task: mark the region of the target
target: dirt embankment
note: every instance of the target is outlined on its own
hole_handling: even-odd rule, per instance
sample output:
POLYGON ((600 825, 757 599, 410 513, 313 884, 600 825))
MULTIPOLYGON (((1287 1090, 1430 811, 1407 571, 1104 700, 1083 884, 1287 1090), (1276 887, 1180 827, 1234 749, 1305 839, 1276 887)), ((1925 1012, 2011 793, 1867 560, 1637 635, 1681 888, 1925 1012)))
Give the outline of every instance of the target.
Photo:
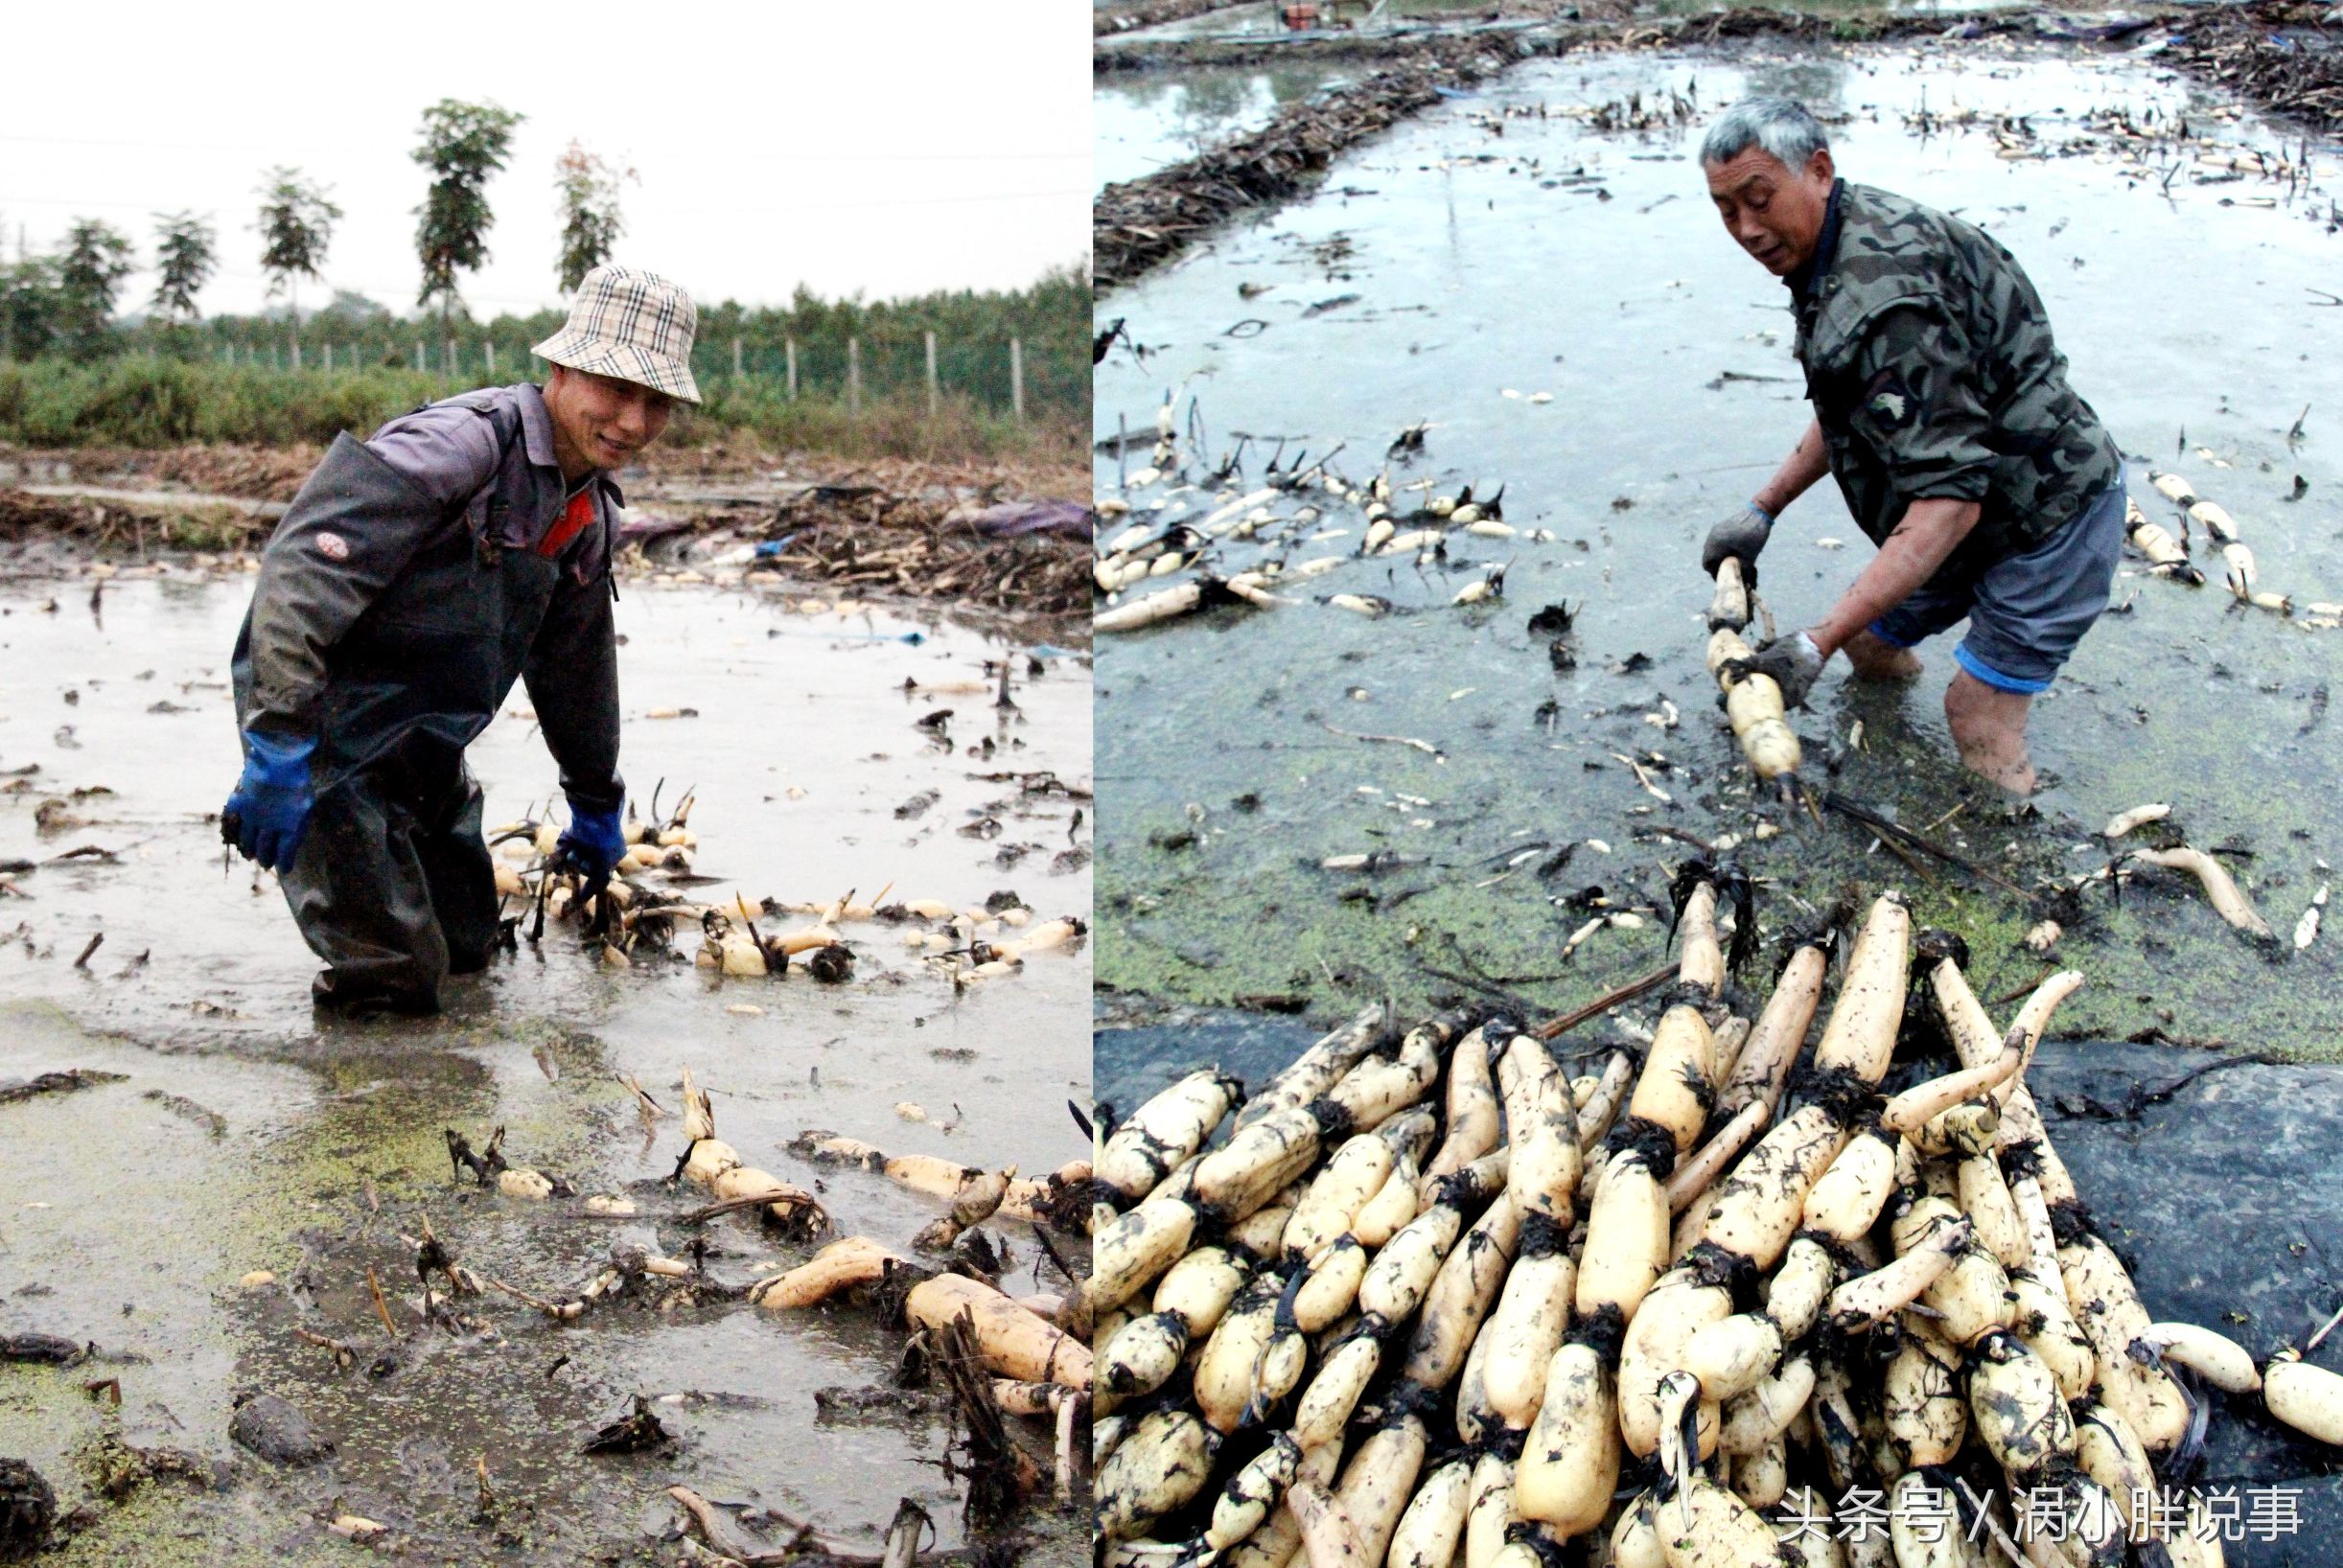
MULTIPOLYGON (((1530 58, 1590 49, 1682 48, 1752 38, 1848 43, 1943 35, 1943 16, 1882 12, 1819 17, 1763 8, 1745 8, 1666 22, 1582 21, 1527 31, 1335 39, 1312 48, 1393 61, 1335 95, 1293 104, 1263 128, 1136 180, 1104 187, 1094 203, 1095 283, 1102 289, 1134 280, 1241 210, 1280 204, 1311 187, 1342 150, 1431 105, 1443 90, 1469 87, 1530 58)), ((1961 36, 2012 35, 2082 45, 2124 40, 2156 29, 2169 30, 2168 60, 2259 107, 2331 134, 2343 126, 2343 29, 2336 9, 2318 0, 2250 0, 2243 4, 2086 22, 2028 10, 1961 19, 1961 36)), ((1266 40, 1241 45, 1168 43, 1102 51, 1095 58, 1101 72, 1191 63, 1237 65, 1290 57, 1291 45, 1266 40)))
POLYGON ((2193 75, 2225 87, 2261 108, 2297 120, 2328 134, 2343 130, 2343 8, 2293 0, 2260 0, 2254 4, 2220 8, 2192 17, 2167 56, 2193 75))
POLYGON ((1086 502, 997 497, 994 489, 930 483, 891 485, 848 479, 800 488, 777 501, 710 508, 662 507, 663 519, 630 524, 622 565, 645 572, 669 571, 725 581, 731 568, 747 566, 747 583, 817 582, 856 597, 903 597, 997 611, 1058 616, 1087 614, 1091 597, 1092 519, 1086 502))
MULTIPOLYGON (((1077 613, 1088 608, 1088 473, 1078 467, 1027 463, 943 464, 886 458, 850 465, 795 455, 776 460, 751 445, 723 441, 656 450, 642 469, 621 476, 628 504, 621 572, 639 575, 694 572, 718 583, 815 582, 868 597, 901 597, 1010 612, 1077 613), (707 570, 714 558, 752 554, 726 570, 707 570)), ((84 448, 66 455, 0 452, 1 473, 34 488, 0 487, 0 546, 47 542, 78 556, 143 561, 174 551, 235 557, 258 551, 321 454, 315 448, 190 447, 152 452, 84 448)))
POLYGON ((1094 37, 1130 32, 1173 21, 1181 20, 1241 4, 1244 0, 1138 0, 1134 5, 1094 9, 1094 37))
POLYGON ((1406 59, 1373 74, 1331 99, 1291 105, 1261 130, 1139 179, 1106 186, 1094 202, 1094 280, 1102 288, 1128 282, 1184 249, 1204 233, 1241 209, 1283 202, 1314 181, 1342 150, 1434 103, 1443 89, 1466 86, 1501 72, 1534 51, 1535 45, 1517 36, 1465 36, 1421 41, 1406 59))

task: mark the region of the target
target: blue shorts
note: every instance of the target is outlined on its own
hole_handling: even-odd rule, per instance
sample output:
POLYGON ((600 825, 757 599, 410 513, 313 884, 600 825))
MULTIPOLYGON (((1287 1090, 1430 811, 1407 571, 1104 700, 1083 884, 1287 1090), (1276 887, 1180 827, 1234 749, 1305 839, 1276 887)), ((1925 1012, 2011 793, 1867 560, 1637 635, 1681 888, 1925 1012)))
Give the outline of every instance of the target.
POLYGON ((1908 648, 1968 618, 1970 631, 1955 651, 1955 659, 1972 678, 2000 690, 2031 695, 2047 689, 2086 631, 2106 609, 2124 536, 2124 489, 2120 482, 2107 488, 2072 520, 2030 550, 1989 564, 1979 576, 1950 577, 1940 572, 1870 625, 1869 632, 1893 647, 1908 648))

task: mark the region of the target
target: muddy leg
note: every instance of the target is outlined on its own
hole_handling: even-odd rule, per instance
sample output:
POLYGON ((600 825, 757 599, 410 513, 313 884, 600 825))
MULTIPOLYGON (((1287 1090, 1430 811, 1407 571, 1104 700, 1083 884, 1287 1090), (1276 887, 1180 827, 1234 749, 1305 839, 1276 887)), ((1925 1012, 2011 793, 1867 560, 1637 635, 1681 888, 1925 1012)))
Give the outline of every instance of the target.
POLYGON ((2024 736, 2032 696, 1995 689, 1962 672, 1956 675, 1948 687, 1944 702, 1947 719, 1964 767, 2002 788, 2021 796, 2032 794, 2036 780, 2024 736))
POLYGON ((1843 646, 1857 678, 1877 680, 1913 679, 1922 673, 1925 665, 1914 651, 1887 642, 1868 630, 1858 633, 1843 646))
POLYGON ((319 1005, 338 1010, 379 1007, 420 1014, 438 1010, 437 987, 448 969, 448 953, 415 846, 415 819, 405 806, 385 797, 382 779, 361 773, 321 796, 294 866, 282 880, 287 899, 305 940, 328 965, 313 985, 319 1005))
POLYGON ((499 906, 492 859, 482 834, 483 795, 468 768, 463 768, 426 829, 420 822, 414 842, 430 903, 446 943, 449 974, 471 974, 485 968, 497 937, 499 906))

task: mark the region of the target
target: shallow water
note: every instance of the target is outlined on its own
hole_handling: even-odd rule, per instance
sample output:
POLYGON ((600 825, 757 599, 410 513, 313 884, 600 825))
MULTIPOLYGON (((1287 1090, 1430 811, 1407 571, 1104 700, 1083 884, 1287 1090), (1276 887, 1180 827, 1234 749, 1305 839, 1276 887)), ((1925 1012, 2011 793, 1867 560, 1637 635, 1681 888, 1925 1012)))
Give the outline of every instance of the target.
POLYGON ((1260 129, 1285 107, 1355 79, 1352 70, 1332 62, 1299 62, 1276 67, 1209 68, 1121 74, 1102 79, 1094 91, 1092 111, 1094 176, 1099 187, 1134 179, 1195 155, 1202 148, 1260 129))
MULTIPOLYGON (((316 1522, 330 1498, 438 1555, 506 1538, 502 1561, 633 1560, 670 1525, 664 1485, 784 1511, 869 1552, 903 1496, 931 1510, 948 1546, 962 1537, 941 1418, 815 1426, 814 1389, 885 1382, 904 1339, 851 1309, 781 1318, 743 1304, 601 1307, 566 1326, 494 1294, 463 1305, 497 1330, 480 1340, 415 1332, 412 1248, 423 1214, 467 1266, 544 1297, 572 1294, 621 1241, 680 1255, 694 1234, 672 1221, 705 1195, 661 1188, 683 1147, 673 1119, 649 1138, 615 1074, 631 1073, 671 1110, 684 1066, 714 1094, 718 1130, 751 1164, 820 1189, 838 1228, 901 1247, 940 1207, 868 1173, 817 1171, 782 1147, 807 1126, 855 1134, 887 1148, 1041 1173, 1085 1152, 1059 1102, 1087 1090, 1087 952, 1040 955, 1019 975, 955 996, 886 926, 847 927, 858 959, 852 982, 719 981, 684 961, 606 971, 558 930, 452 990, 448 1016, 422 1024, 320 1025, 306 1000, 313 964, 273 888, 222 862, 213 813, 238 768, 223 666, 249 588, 239 580, 109 583, 94 615, 83 582, 0 588, 0 769, 38 764, 32 790, 0 800, 0 858, 42 861, 93 842, 122 860, 40 865, 4 908, 0 1080, 73 1066, 126 1072, 128 1081, 0 1108, 0 1326, 97 1342, 96 1370, 0 1372, 0 1450, 27 1455, 67 1491, 68 1455, 102 1428, 225 1459, 230 1395, 252 1386, 287 1395, 341 1444, 330 1470, 270 1475, 246 1454, 239 1485, 218 1495, 150 1487, 79 1540, 65 1561, 295 1560, 341 1547, 316 1522), (443 1126, 481 1142, 501 1124, 510 1158, 638 1201, 642 1218, 606 1221, 451 1184, 443 1126), (576 1446, 639 1393, 720 1395, 661 1409, 683 1444, 671 1455, 578 1459, 576 1446), (295 1337, 293 1326, 382 1349, 364 1271, 372 1265, 409 1334, 410 1366, 379 1381, 295 1337), (70 802, 85 825, 41 832, 35 804, 102 783, 117 793, 70 802), (237 1281, 255 1268, 292 1281, 308 1249, 314 1304, 237 1281), (499 1506, 493 1525, 475 1524, 476 1460, 484 1453, 499 1506), (120 1416, 89 1403, 81 1380, 120 1375, 120 1416), (82 970, 72 962, 94 931, 106 937, 82 970)), ((705 897, 937 897, 963 907, 1012 888, 1043 917, 1090 914, 1087 866, 1052 873, 1053 857, 1088 840, 1066 800, 971 775, 1046 771, 1089 785, 1089 675, 1057 657, 1028 681, 1022 643, 886 612, 812 616, 739 594, 624 589, 625 769, 640 798, 695 785, 705 897), (991 694, 905 694, 902 683, 981 682, 984 659, 1016 654, 1015 713, 995 714, 991 694), (953 748, 931 746, 914 720, 951 705, 953 748), (1003 824, 993 839, 954 831, 983 815, 1003 824)), ((515 699, 472 752, 493 822, 522 816, 554 791, 554 770, 515 699)), ((706 1226, 711 1277, 743 1283, 805 1257, 735 1214, 706 1226)), ((1076 1561, 1081 1526, 1038 1510, 1036 1559, 1076 1561)), ((1037 1252, 1025 1228, 1004 1223, 1024 1291, 1037 1252)))
MULTIPOLYGON (((1168 387, 1197 406, 1215 460, 1245 433, 1248 489, 1280 439, 1363 481, 1401 427, 1430 420, 1427 457, 1393 475, 1504 492, 1507 521, 1554 531, 1554 543, 1457 538, 1446 568, 1355 563, 1291 592, 1379 592, 1415 612, 1370 622, 1307 602, 1269 613, 1224 611, 1108 644, 1100 655, 1099 730, 1109 737, 1100 982, 1148 999, 1218 1003, 1276 994, 1333 1007, 1390 986, 1407 999, 1453 989, 1473 967, 1556 1011, 1660 961, 1659 933, 1602 932, 1565 969, 1556 952, 1582 916, 1550 901, 1595 883, 1648 903, 1683 847, 1630 836, 1653 825, 1746 836, 1761 819, 1790 831, 1743 851, 1752 871, 1784 882, 1767 931, 1803 920, 1844 884, 1905 886, 1922 919, 1966 934, 1989 997, 2043 971, 2014 941, 2033 916, 2013 898, 1948 873, 1929 886, 1844 823, 1821 830, 1751 800, 1704 669, 1699 539, 1772 470, 1805 421, 1783 289, 1720 235, 1691 158, 1705 111, 1752 90, 1795 94, 1831 114, 1841 171, 1981 221, 2019 256, 2046 299, 2079 390, 2129 452, 2171 464, 2237 517, 2270 589, 2343 600, 2343 453, 2322 410, 2343 339, 2343 312, 2319 307, 2336 265, 2331 148, 2316 150, 2312 194, 2255 179, 2202 183, 2187 160, 2169 185, 2089 154, 2007 162, 1982 127, 1916 135, 1905 112, 2021 114, 2056 148, 2093 109, 2176 112, 2230 144, 2276 148, 2280 135, 2138 57, 2086 57, 1973 43, 1821 55, 1622 55, 1530 63, 1337 159, 1319 194, 1218 238, 1100 304, 1148 350, 1144 366, 1120 348, 1098 371, 1098 432, 1149 427, 1168 387), (1594 133, 1566 112, 1631 98, 1698 105, 1691 122, 1643 133, 1594 133), (1576 669, 1556 676, 1526 618, 1556 601, 1578 609, 1576 669), (1512 562, 1500 609, 1451 610, 1445 601, 1487 564, 1512 562), (1423 860, 1372 878, 1317 870, 1321 857, 1383 849, 1423 860), (1657 749, 1677 764, 1657 802, 1612 755, 1657 749), (1325 727, 1429 740, 1445 756, 1329 735, 1325 727), (1665 696, 1683 721, 1665 732, 1643 722, 1665 696), (1574 860, 1542 882, 1533 867, 1574 842, 1574 860)), ((2169 799, 2192 843, 2249 848, 2232 866, 2274 925, 2289 931, 2343 842, 2325 713, 2338 635, 2233 606, 2215 579, 2199 590, 2130 574, 2032 725, 2046 822, 2018 822, 1964 790, 1938 707, 1951 659, 1941 638, 1914 687, 1864 690, 1832 673, 1798 725, 1816 759, 1866 724, 1836 787, 1987 861, 2015 844, 2025 879, 2105 865, 2089 835, 2116 810, 2169 799)), ((2331 939, 2276 966, 2220 924, 2192 888, 2163 882, 2089 900, 2057 957, 2093 977, 2059 1022, 2107 1036, 2146 1028, 2332 1056, 2343 1009, 2331 939)), ((1814 617, 1859 568, 1867 546, 1827 483, 1792 509, 1764 562, 1764 591, 1784 627, 1814 617)), ((1356 548, 1357 514, 1338 510, 1321 525, 1352 536, 1290 551, 1294 561, 1356 548)), ((1136 521, 1210 507, 1189 496, 1150 514, 1157 490, 1132 493, 1136 521)), ((1230 545, 1219 565, 1240 570, 1261 552, 1230 545)), ((2134 491, 2170 519, 2133 464, 2134 491)))

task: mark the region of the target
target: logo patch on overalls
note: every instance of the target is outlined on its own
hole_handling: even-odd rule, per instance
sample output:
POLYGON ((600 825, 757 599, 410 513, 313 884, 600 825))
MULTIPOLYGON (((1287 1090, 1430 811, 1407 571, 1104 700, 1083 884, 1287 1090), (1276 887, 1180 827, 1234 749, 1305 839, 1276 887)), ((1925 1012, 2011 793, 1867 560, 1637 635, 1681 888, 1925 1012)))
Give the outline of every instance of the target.
POLYGON ((1901 380, 1892 370, 1880 372, 1866 388, 1864 409, 1882 427, 1892 429, 1908 424, 1914 412, 1914 400, 1901 380))
POLYGON ((336 563, 345 561, 349 555, 349 544, 343 537, 332 532, 320 532, 315 538, 316 547, 320 553, 336 563))

